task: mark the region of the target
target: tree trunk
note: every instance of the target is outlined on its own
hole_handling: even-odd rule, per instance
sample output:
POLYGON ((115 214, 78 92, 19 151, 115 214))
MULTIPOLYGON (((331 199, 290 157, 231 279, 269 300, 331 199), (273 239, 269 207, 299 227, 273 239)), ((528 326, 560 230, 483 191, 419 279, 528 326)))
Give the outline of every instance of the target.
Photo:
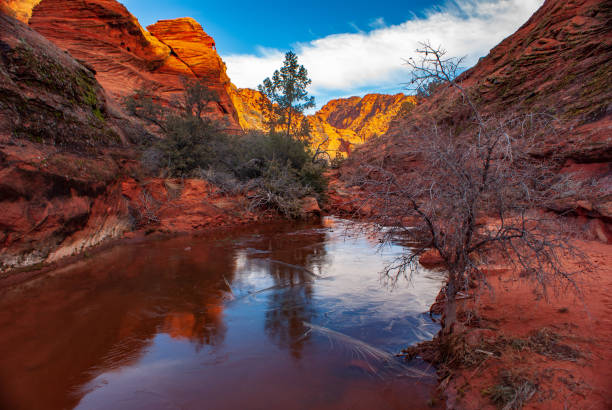
POLYGON ((291 136, 291 127, 292 113, 291 109, 289 109, 288 114, 287 135, 287 136, 291 136))
POLYGON ((453 328, 456 322, 457 318, 457 305, 456 296, 457 292, 455 280, 455 276, 453 273, 449 273, 449 277, 448 282, 446 296, 445 312, 444 323, 444 334, 449 334, 453 332, 453 328))

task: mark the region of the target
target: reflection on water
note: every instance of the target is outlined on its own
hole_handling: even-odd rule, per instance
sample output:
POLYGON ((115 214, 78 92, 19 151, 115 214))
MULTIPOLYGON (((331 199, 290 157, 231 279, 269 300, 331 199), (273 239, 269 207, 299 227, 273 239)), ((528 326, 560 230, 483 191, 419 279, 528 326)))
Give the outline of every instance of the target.
POLYGON ((276 224, 222 237, 189 237, 122 245, 0 294, 0 408, 23 409, 134 409, 199 408, 222 409, 264 409, 425 408, 434 382, 431 369, 397 362, 391 355, 405 345, 432 337, 438 328, 425 314, 442 284, 440 275, 426 270, 409 284, 402 283, 390 290, 378 278, 383 265, 401 253, 403 248, 394 245, 381 254, 376 251, 376 238, 344 235, 344 222, 329 217, 318 225, 276 224))

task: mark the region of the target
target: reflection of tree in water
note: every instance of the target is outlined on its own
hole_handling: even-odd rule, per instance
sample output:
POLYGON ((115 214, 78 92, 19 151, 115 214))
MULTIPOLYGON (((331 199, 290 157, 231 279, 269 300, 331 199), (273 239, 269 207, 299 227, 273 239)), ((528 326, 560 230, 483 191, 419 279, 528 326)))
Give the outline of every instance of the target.
POLYGON ((284 267, 282 268, 272 268, 271 272, 275 277, 276 284, 285 286, 276 290, 270 295, 269 306, 266 312, 265 329, 269 337, 282 348, 289 348, 292 356, 300 359, 303 346, 308 341, 307 329, 302 322, 311 322, 316 312, 311 303, 312 293, 311 277, 301 274, 302 278, 294 282, 295 271, 290 268, 284 267))
POLYGON ((282 233, 265 237, 254 247, 268 252, 264 255, 260 254, 251 255, 253 259, 267 258, 270 274, 276 287, 269 295, 269 303, 265 319, 265 330, 272 341, 282 348, 288 348, 292 356, 298 360, 301 356, 304 345, 309 341, 308 329, 304 326, 304 322, 311 322, 316 314, 316 307, 312 304, 313 290, 313 282, 318 279, 313 273, 321 275, 322 269, 326 262, 325 243, 325 232, 317 229, 312 229, 295 233, 282 233))

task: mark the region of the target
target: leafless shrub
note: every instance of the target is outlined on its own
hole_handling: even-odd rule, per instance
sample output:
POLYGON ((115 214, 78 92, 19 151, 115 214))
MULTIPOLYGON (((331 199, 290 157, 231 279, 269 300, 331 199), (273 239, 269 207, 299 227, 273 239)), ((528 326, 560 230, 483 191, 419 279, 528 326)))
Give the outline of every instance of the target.
POLYGON ((445 51, 423 43, 419 61, 411 59, 406 62, 412 70, 412 84, 421 89, 433 82, 439 87, 452 87, 458 91, 471 119, 471 131, 458 133, 451 124, 439 124, 434 117, 423 119, 401 155, 403 167, 393 162, 362 165, 355 181, 369 193, 369 200, 377 215, 379 226, 385 226, 383 244, 401 237, 419 245, 411 252, 404 255, 384 271, 385 276, 393 281, 416 272, 419 256, 430 247, 438 251, 448 272, 445 307, 445 333, 451 333, 457 317, 456 298, 458 293, 467 289, 475 280, 487 285, 486 267, 492 260, 505 262, 517 273, 536 282, 546 295, 547 288, 571 287, 578 290, 575 274, 562 262, 566 258, 583 258, 582 254, 573 247, 558 222, 557 215, 543 211, 556 203, 578 196, 581 188, 570 175, 557 173, 554 159, 543 160, 534 156, 543 142, 542 136, 555 132, 555 119, 548 115, 531 113, 506 116, 484 115, 473 98, 456 79, 461 60, 445 58, 445 51))
POLYGON ((145 188, 140 194, 139 201, 142 207, 141 215, 141 219, 145 224, 154 223, 159 223, 160 220, 157 213, 161 205, 145 188))
POLYGON ((245 192, 245 188, 249 185, 238 180, 232 173, 226 172, 209 167, 207 170, 200 170, 200 177, 215 187, 217 193, 221 195, 237 195, 245 192))
POLYGON ((292 174, 292 170, 290 166, 286 165, 284 166, 275 161, 271 161, 261 177, 254 179, 249 182, 249 193, 248 198, 250 202, 250 209, 267 208, 274 209, 286 217, 295 218, 300 217, 301 211, 301 198, 302 198, 312 193, 311 189, 307 186, 302 185, 292 174))

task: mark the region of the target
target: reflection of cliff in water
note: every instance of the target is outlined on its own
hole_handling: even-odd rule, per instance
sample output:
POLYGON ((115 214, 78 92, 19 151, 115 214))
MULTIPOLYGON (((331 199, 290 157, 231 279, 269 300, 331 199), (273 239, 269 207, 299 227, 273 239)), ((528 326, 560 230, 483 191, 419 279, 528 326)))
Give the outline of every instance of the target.
POLYGON ((99 373, 136 363, 157 333, 164 332, 175 338, 188 339, 197 346, 222 344, 226 330, 223 321, 223 302, 228 297, 223 275, 232 281, 233 269, 233 250, 205 246, 185 252, 188 240, 183 238, 167 242, 152 242, 138 246, 117 247, 96 257, 95 262, 85 260, 20 288, 4 292, 0 297, 0 328, 11 330, 0 332, 0 407, 13 408, 71 408, 78 404, 80 393, 66 395, 67 391, 77 392, 99 373), (29 370, 15 377, 13 370, 24 367, 29 370), (63 377, 48 377, 59 374, 63 377))
MULTIPOLYGON (((109 408, 201 408, 203 403, 209 408, 286 408, 307 398, 304 408, 382 408, 401 408, 407 389, 418 395, 427 394, 428 386, 402 380, 409 370, 397 365, 391 353, 408 340, 419 341, 437 329, 437 325, 419 321, 439 291, 441 281, 424 278, 416 280, 417 289, 399 288, 390 294, 373 274, 383 267, 384 259, 375 252, 369 237, 346 238, 341 231, 346 223, 327 218, 319 225, 283 223, 250 228, 236 234, 221 232, 216 236, 186 237, 121 245, 18 287, 0 292, 0 408, 20 409, 109 408), (389 392, 387 382, 397 383, 394 392, 389 392)), ((395 248, 390 257, 402 251, 395 248)))

